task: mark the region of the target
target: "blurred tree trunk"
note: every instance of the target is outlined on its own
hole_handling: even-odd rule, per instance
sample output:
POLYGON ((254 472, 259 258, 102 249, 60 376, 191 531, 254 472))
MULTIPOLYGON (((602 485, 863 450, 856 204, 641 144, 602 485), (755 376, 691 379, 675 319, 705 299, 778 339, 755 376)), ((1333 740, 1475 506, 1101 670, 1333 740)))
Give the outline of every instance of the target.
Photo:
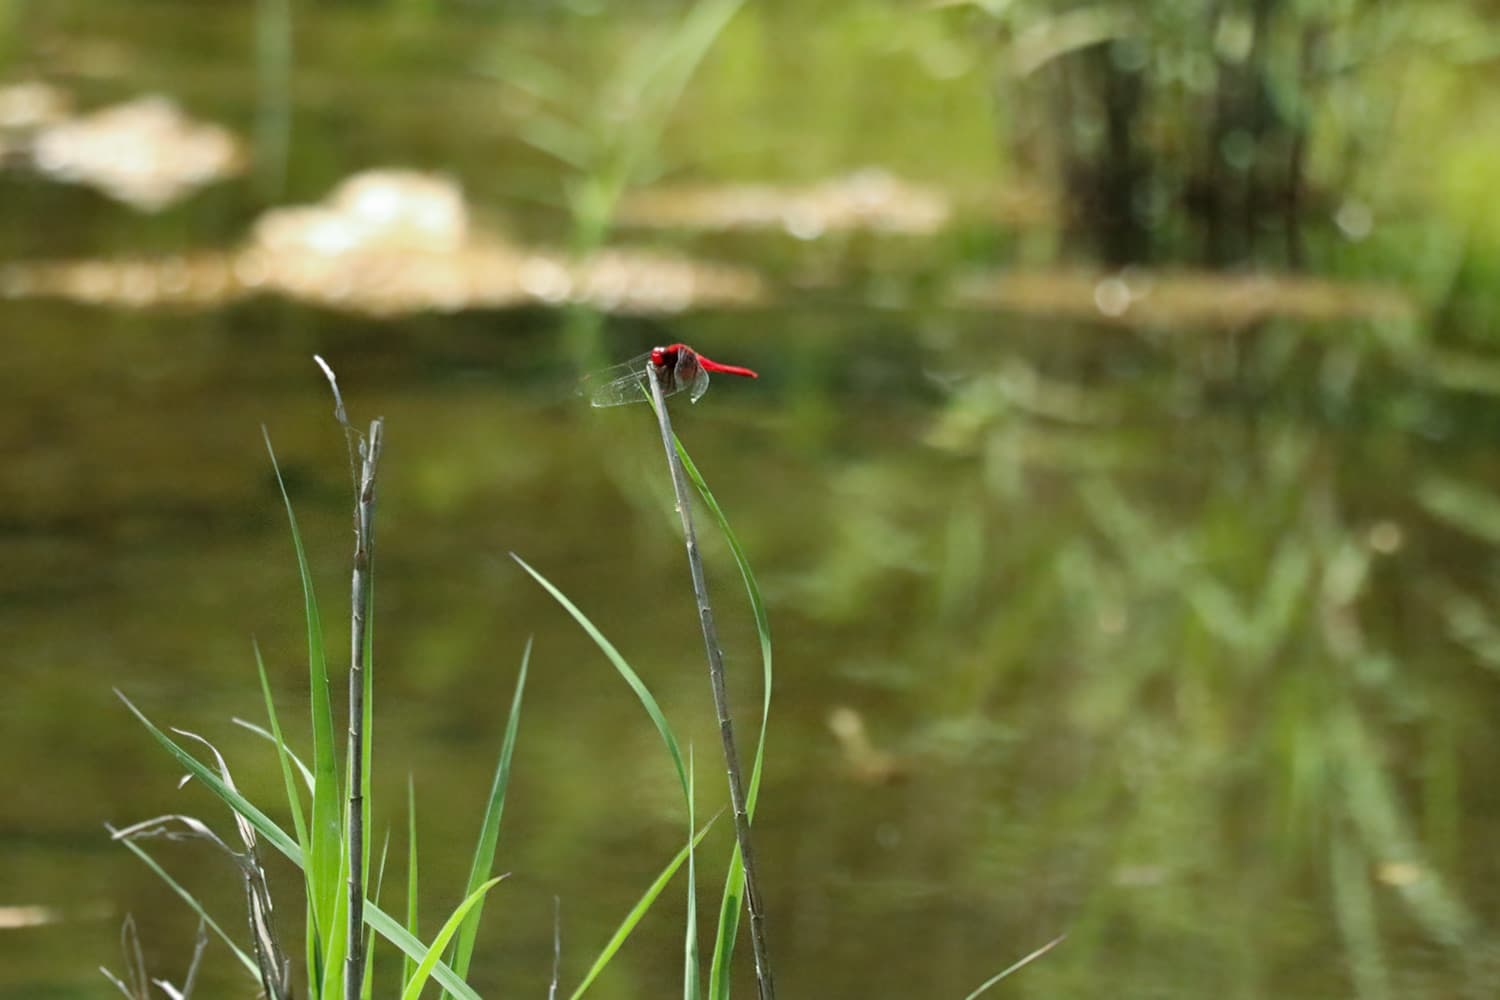
POLYGON ((1141 0, 1109 7, 1058 2, 1008 5, 993 36, 998 55, 994 81, 997 105, 1008 113, 1017 163, 1060 179, 1069 241, 1103 263, 1114 267, 1173 260, 1224 268, 1267 262, 1295 268, 1303 263, 1303 226, 1313 195, 1306 173, 1316 104, 1333 69, 1324 64, 1330 31, 1364 31, 1353 10, 1336 23, 1322 10, 1279 0, 1211 0, 1207 4, 1141 0))

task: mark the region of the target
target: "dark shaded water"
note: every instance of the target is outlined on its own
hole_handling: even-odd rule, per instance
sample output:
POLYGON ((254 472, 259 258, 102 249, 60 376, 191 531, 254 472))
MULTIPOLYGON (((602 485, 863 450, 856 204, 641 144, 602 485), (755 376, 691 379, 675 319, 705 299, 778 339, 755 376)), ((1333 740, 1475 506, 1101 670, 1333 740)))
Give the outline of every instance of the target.
MULTIPOLYGON (((903 237, 681 237, 792 279, 760 306, 604 321, 601 352, 613 360, 674 340, 761 371, 755 384, 722 378, 698 406, 675 406, 679 431, 743 538, 769 600, 778 671, 759 839, 777 978, 785 996, 956 996, 1064 930, 1068 942, 1003 988, 1033 996, 1485 996, 1496 984, 1496 746, 1495 411, 1482 356, 1422 307, 1216 322, 1190 310, 1137 327, 1038 316, 1024 294, 1003 313, 947 305, 932 286, 1027 240, 1006 230, 979 240, 961 228, 922 244, 903 237)), ((172 767, 110 693, 118 686, 154 718, 213 738, 253 799, 280 798, 274 755, 229 720, 260 715, 250 640, 264 649, 283 715, 300 718, 306 681, 294 560, 258 427, 272 436, 309 542, 334 650, 340 650, 350 537, 343 443, 311 354, 331 359, 355 416, 385 415, 388 435, 378 532, 376 818, 402 856, 406 777, 416 780, 429 933, 456 903, 524 641, 536 643, 500 854, 510 878, 493 896, 473 983, 485 996, 545 991, 551 969, 553 897, 561 898, 564 986, 576 979, 681 838, 684 819, 657 734, 597 650, 507 556, 516 551, 561 586, 628 655, 699 756, 700 815, 723 803, 711 706, 659 441, 644 407, 592 412, 572 396, 575 348, 564 313, 540 308, 366 319, 262 296, 212 309, 137 311, 24 298, 4 302, 0 410, 0 626, 7 668, 0 906, 45 906, 57 922, 0 932, 0 997, 101 996, 123 914, 136 914, 156 973, 179 977, 194 923, 176 897, 101 829, 173 810, 228 820, 172 767)), ((585 81, 635 26, 590 18, 463 22, 337 7, 300 23, 286 198, 316 200, 342 175, 381 162, 446 166, 515 233, 566 244, 563 213, 524 199, 556 167, 511 150, 514 90, 486 90, 485 52, 577 48, 585 81)), ((743 14, 665 149, 709 173, 759 174, 754 150, 783 136, 732 134, 688 157, 741 67, 767 83, 768 118, 809 144, 793 180, 877 161, 959 191, 989 167, 982 100, 912 69, 885 136, 838 119, 836 94, 793 116, 759 33, 824 52, 850 25, 814 32, 791 14, 743 14), (920 140, 945 98, 955 152, 939 170, 920 140)), ((13 6, 13 65, 72 81, 94 104, 162 87, 248 135, 256 117, 248 5, 208 19, 179 4, 146 4, 140 16, 84 2, 13 6)), ((9 262, 229 246, 262 205, 253 180, 229 181, 160 216, 135 215, 94 194, 15 173, 4 178, 1 242, 9 262)), ((672 890, 597 986, 599 996, 659 996, 680 987, 682 896, 672 890)), ((705 541, 738 706, 758 702, 756 638, 727 551, 705 541)), ((158 845, 157 853, 238 928, 238 890, 231 866, 200 845, 158 845)), ((204 995, 250 995, 254 989, 215 943, 204 995)), ((729 844, 720 828, 703 856, 706 910, 729 844)))

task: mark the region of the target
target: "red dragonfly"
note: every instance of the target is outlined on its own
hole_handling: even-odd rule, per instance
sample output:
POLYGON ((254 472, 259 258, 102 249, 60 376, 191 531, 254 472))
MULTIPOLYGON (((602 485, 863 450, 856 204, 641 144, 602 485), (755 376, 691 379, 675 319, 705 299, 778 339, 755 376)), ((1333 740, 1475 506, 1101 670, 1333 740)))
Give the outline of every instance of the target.
POLYGON ((642 402, 651 394, 646 366, 651 365, 658 374, 665 396, 686 390, 695 404, 708 389, 710 372, 758 379, 757 372, 744 367, 719 364, 681 343, 656 348, 635 358, 584 377, 583 389, 595 408, 642 402))

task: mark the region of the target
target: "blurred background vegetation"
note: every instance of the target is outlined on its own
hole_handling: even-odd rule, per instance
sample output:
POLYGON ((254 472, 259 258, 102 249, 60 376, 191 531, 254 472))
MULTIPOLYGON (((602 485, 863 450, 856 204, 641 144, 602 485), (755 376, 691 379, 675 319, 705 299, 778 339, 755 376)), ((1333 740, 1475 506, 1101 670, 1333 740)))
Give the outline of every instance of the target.
MULTIPOLYGON (((119 685, 154 717, 215 738, 251 793, 279 788, 274 756, 228 720, 256 712, 249 637, 258 636, 287 706, 303 681, 295 570, 256 427, 273 436, 329 596, 347 575, 347 474, 313 351, 331 359, 354 413, 388 418, 379 589, 377 819, 399 831, 407 771, 416 777, 434 915, 456 903, 522 643, 537 634, 497 888, 472 980, 483 995, 544 989, 551 972, 553 896, 560 896, 567 983, 677 845, 681 820, 654 733, 594 650, 505 557, 514 549, 566 589, 640 667, 678 728, 706 753, 716 738, 658 443, 644 407, 592 412, 571 394, 580 368, 679 340, 762 374, 681 409, 678 429, 744 539, 770 600, 779 682, 759 826, 773 960, 786 996, 957 996, 1062 930, 1068 942, 1002 986, 1016 995, 1491 997, 1500 983, 1500 801, 1488 776, 1499 762, 1500 434, 1500 6, 1490 0, 1161 0, 1157 2, 648 2, 0 0, 0 546, 6 782, 0 832, 0 998, 102 996, 122 914, 134 911, 154 965, 170 975, 190 954, 191 916, 101 829, 165 811, 208 813, 111 697, 119 685), (153 94, 176 109, 110 118, 100 115, 153 94)), ((679 976, 681 913, 662 908, 596 988, 606 997, 660 996, 679 976)), ((725 551, 709 547, 738 701, 756 704, 755 638, 725 551)), ((233 918, 239 889, 222 860, 185 845, 161 856, 233 918)), ((253 989, 210 950, 213 996, 253 989)), ((704 772, 702 815, 725 797, 704 772)))

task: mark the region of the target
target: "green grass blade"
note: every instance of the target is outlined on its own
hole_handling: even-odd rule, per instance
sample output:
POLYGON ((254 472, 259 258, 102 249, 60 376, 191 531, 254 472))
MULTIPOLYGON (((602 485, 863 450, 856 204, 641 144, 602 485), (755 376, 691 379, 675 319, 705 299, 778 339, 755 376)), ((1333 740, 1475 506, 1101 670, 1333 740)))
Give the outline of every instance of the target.
MULTIPOLYGON (((292 770, 292 756, 287 748, 280 728, 266 669, 258 642, 252 642, 270 729, 269 734, 276 748, 285 786, 289 806, 298 843, 305 853, 308 849, 308 837, 301 798, 292 770)), ((315 787, 311 781, 311 774, 299 761, 311 787, 315 787)))
MULTIPOLYGON (((373 984, 371 974, 375 961, 375 935, 367 930, 364 954, 365 964, 361 985, 361 1000, 373 1000, 373 984)), ((390 840, 389 828, 387 828, 376 876, 374 891, 370 898, 378 905, 381 896, 390 840)))
MULTIPOLYGON (((341 806, 331 696, 321 622, 310 569, 293 508, 268 435, 263 428, 263 434, 287 513, 303 592, 307 633, 313 752, 312 756, 315 779, 309 840, 308 863, 304 869, 318 937, 325 938, 342 889, 337 875, 342 851, 341 806)), ((338 975, 339 971, 320 961, 320 966, 327 975, 338 975)))
MULTIPOLYGON (((422 960, 428 956, 428 949, 423 943, 403 928, 399 922, 379 908, 367 902, 365 910, 365 922, 407 955, 422 960)), ((432 978, 437 979, 442 986, 460 1000, 480 1000, 479 995, 445 963, 439 962, 432 968, 432 978)))
POLYGON ((308 981, 307 993, 308 997, 318 997, 325 972, 321 964, 320 943, 316 934, 316 925, 313 914, 311 897, 304 894, 305 908, 305 931, 304 938, 305 956, 308 981))
MULTIPOLYGON (((743 547, 720 506, 681 441, 674 436, 676 450, 686 471, 726 541, 737 564, 752 612, 760 644, 763 672, 763 692, 762 715, 747 794, 747 813, 753 819, 761 783, 773 680, 772 644, 769 621, 762 594, 743 547)), ((718 931, 711 963, 709 994, 715 1000, 727 1000, 730 988, 729 969, 742 911, 744 875, 742 858, 736 843, 721 898, 718 931)))
POLYGON ((174 879, 142 848, 131 839, 119 841, 136 855, 164 881, 206 924, 230 949, 256 980, 260 982, 260 971, 254 959, 235 942, 206 911, 198 900, 174 879))
MULTIPOLYGON (((408 780, 408 868, 406 928, 415 938, 419 933, 419 905, 418 848, 414 780, 409 773, 408 780)), ((402 983, 403 987, 414 978, 418 960, 410 955, 403 957, 402 983)))
POLYGON ((729 972, 743 906, 743 885, 744 879, 743 864, 736 844, 722 895, 714 953, 711 960, 710 981, 710 997, 714 1000, 725 1000, 729 997, 731 984, 729 972))
POLYGON ((618 952, 643 917, 663 891, 673 876, 711 828, 715 821, 711 820, 695 837, 676 854, 627 915, 595 961, 580 984, 571 995, 571 1000, 578 1000, 586 991, 618 952))
POLYGON ((743 547, 722 509, 679 439, 674 435, 676 449, 686 471, 727 542, 740 573, 755 623, 761 652, 763 672, 763 692, 762 715, 757 741, 751 780, 747 792, 747 812, 753 817, 759 793, 773 683, 772 641, 768 616, 762 594, 743 547))
MULTIPOLYGON (((336 898, 328 931, 322 936, 321 945, 325 961, 326 974, 323 979, 320 997, 324 1000, 344 1000, 344 965, 348 950, 347 926, 348 898, 347 893, 340 893, 336 898)), ((348 869, 345 857, 341 854, 341 863, 338 873, 340 885, 347 886, 348 869)))
MULTIPOLYGON (((250 823, 275 848, 301 869, 305 869, 305 858, 296 841, 258 808, 236 790, 227 786, 217 772, 194 757, 156 726, 120 692, 116 691, 121 700, 162 746, 200 782, 250 823)), ((395 920, 367 899, 365 909, 365 922, 406 954, 420 959, 426 956, 427 948, 395 920)), ((478 994, 445 964, 437 964, 432 975, 460 1000, 479 1000, 478 994)), ((324 966, 325 977, 342 982, 332 967, 324 966)))
POLYGON ((433 972, 443 951, 457 932, 471 910, 478 905, 488 891, 501 881, 504 876, 497 876, 483 883, 468 896, 453 913, 445 923, 417 967, 415 975, 403 991, 402 1000, 416 1000, 433 972))
POLYGON ((530 575, 572 616, 610 661, 617 671, 632 689, 651 718, 667 748, 677 773, 684 796, 688 795, 688 785, 684 761, 676 738, 658 704, 642 680, 613 645, 583 613, 554 585, 513 552, 511 557, 530 575))
POLYGON ((362 847, 364 859, 362 891, 368 896, 369 860, 371 856, 371 819, 372 801, 374 690, 375 578, 373 559, 369 568, 368 602, 365 612, 364 667, 362 678, 363 695, 362 700, 362 745, 361 789, 363 842, 362 847))
POLYGON ((688 764, 688 853, 687 894, 684 961, 684 1000, 700 1000, 701 988, 696 899, 697 892, 694 841, 695 821, 695 770, 693 752, 690 745, 688 764))
POLYGON ((974 1000, 997 983, 1044 955, 1063 941, 1067 935, 1062 934, 1040 947, 983 983, 964 999, 974 1000))
MULTIPOLYGON (((533 641, 528 638, 523 655, 499 759, 472 864, 466 891, 472 893, 492 872, 494 864, 522 701, 533 641)), ((482 916, 483 904, 481 900, 473 907, 460 929, 451 966, 461 976, 467 976, 482 916)))

